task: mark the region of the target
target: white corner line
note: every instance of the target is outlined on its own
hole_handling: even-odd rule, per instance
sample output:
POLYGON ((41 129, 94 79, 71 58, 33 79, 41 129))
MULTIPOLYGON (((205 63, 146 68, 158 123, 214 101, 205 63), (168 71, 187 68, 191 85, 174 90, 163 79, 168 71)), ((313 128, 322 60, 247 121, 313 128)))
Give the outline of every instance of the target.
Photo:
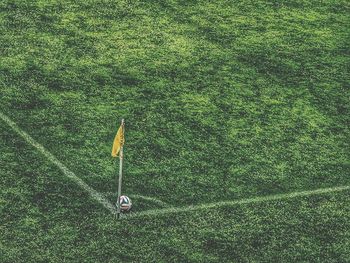
POLYGON ((116 215, 116 210, 111 202, 110 202, 100 193, 85 183, 82 179, 77 176, 71 171, 52 154, 47 150, 43 146, 37 142, 29 135, 24 131, 19 128, 16 123, 0 111, 0 118, 9 126, 28 143, 38 150, 42 154, 51 162, 57 166, 63 173, 63 174, 69 178, 73 181, 85 191, 96 201, 108 210, 111 214, 116 215))
MULTIPOLYGON (((184 212, 194 211, 208 209, 213 209, 226 206, 231 206, 255 203, 267 202, 271 201, 293 199, 291 198, 303 197, 350 190, 350 186, 338 186, 336 187, 322 188, 311 190, 302 191, 258 197, 246 198, 246 199, 226 201, 211 203, 201 204, 183 207, 176 207, 142 211, 142 212, 127 214, 123 214, 121 218, 135 218, 153 216, 184 212)), ((27 142, 35 148, 62 171, 64 175, 65 175, 72 180, 84 190, 95 200, 108 210, 111 214, 116 215, 116 210, 113 204, 106 199, 103 195, 88 185, 71 171, 52 154, 48 151, 40 144, 37 142, 29 135, 18 127, 17 124, 0 111, 0 118, 27 142)), ((139 195, 133 195, 136 197, 160 202, 166 204, 159 200, 139 195)))
POLYGON ((148 210, 141 212, 133 214, 127 214, 123 215, 123 218, 134 218, 155 216, 176 213, 183 213, 193 211, 208 209, 216 209, 220 207, 228 206, 232 206, 256 203, 267 202, 281 200, 285 200, 300 197, 304 197, 323 194, 331 193, 336 192, 340 192, 350 190, 350 186, 339 186, 335 187, 325 188, 313 189, 315 190, 298 191, 289 193, 272 195, 266 196, 249 198, 237 200, 229 201, 225 201, 213 203, 200 204, 191 206, 184 207, 168 208, 153 210, 148 210))
POLYGON ((168 205, 167 203, 156 198, 146 196, 135 194, 130 194, 130 197, 135 198, 143 199, 144 200, 155 203, 156 204, 163 207, 169 207, 169 203, 168 205))

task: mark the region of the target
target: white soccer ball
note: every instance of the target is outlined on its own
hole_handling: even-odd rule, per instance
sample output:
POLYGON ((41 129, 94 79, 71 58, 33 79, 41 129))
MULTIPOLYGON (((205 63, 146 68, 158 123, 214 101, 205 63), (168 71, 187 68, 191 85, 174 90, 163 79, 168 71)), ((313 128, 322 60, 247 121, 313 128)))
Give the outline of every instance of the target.
MULTIPOLYGON (((132 206, 132 203, 130 198, 124 195, 120 196, 120 210, 124 212, 126 212, 130 210, 132 206)), ((118 203, 116 205, 118 208, 118 203)))

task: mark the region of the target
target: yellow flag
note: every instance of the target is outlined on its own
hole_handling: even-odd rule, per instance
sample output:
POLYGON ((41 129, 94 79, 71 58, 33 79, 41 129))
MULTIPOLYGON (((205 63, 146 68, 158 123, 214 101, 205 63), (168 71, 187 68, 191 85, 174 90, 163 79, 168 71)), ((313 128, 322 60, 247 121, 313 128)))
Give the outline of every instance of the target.
POLYGON ((112 154, 111 152, 112 157, 117 157, 118 154, 121 148, 124 144, 124 125, 123 123, 119 128, 114 140, 112 150, 112 154))

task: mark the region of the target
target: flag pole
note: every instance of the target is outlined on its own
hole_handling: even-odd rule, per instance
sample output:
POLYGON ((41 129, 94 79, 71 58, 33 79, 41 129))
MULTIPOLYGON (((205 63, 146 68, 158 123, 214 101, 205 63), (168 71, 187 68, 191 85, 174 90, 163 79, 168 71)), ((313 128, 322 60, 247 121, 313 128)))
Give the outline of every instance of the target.
MULTIPOLYGON (((117 204, 118 202, 117 211, 117 219, 121 218, 120 217, 120 211, 121 213, 120 204, 121 189, 122 181, 122 175, 123 157, 123 146, 124 142, 123 140, 120 150, 120 157, 119 172, 118 189, 118 195, 117 204)), ((123 139, 124 141, 124 119, 122 119, 121 123, 122 129, 123 139)))

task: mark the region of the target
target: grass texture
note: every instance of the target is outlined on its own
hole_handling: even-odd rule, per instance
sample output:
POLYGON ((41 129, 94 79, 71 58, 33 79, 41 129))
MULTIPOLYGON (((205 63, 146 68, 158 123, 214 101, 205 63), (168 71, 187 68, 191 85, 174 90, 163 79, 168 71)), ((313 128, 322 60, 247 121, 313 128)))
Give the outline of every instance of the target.
MULTIPOLYGON (((346 185, 350 185, 350 99, 349 82, 350 4, 343 0, 309 1, 109 1, 34 1, 4 0, 0 4, 0 109, 85 182, 114 202, 118 162, 110 157, 111 145, 121 117, 126 119, 126 135, 123 194, 154 197, 173 207, 201 204, 346 185)), ((349 192, 222 208, 176 215, 136 218, 118 223, 100 206, 4 124, 0 121, 1 201, 1 262, 119 261, 148 262, 244 262, 349 261, 349 192)), ((134 212, 159 208, 158 203, 142 198, 134 198, 134 212)))

